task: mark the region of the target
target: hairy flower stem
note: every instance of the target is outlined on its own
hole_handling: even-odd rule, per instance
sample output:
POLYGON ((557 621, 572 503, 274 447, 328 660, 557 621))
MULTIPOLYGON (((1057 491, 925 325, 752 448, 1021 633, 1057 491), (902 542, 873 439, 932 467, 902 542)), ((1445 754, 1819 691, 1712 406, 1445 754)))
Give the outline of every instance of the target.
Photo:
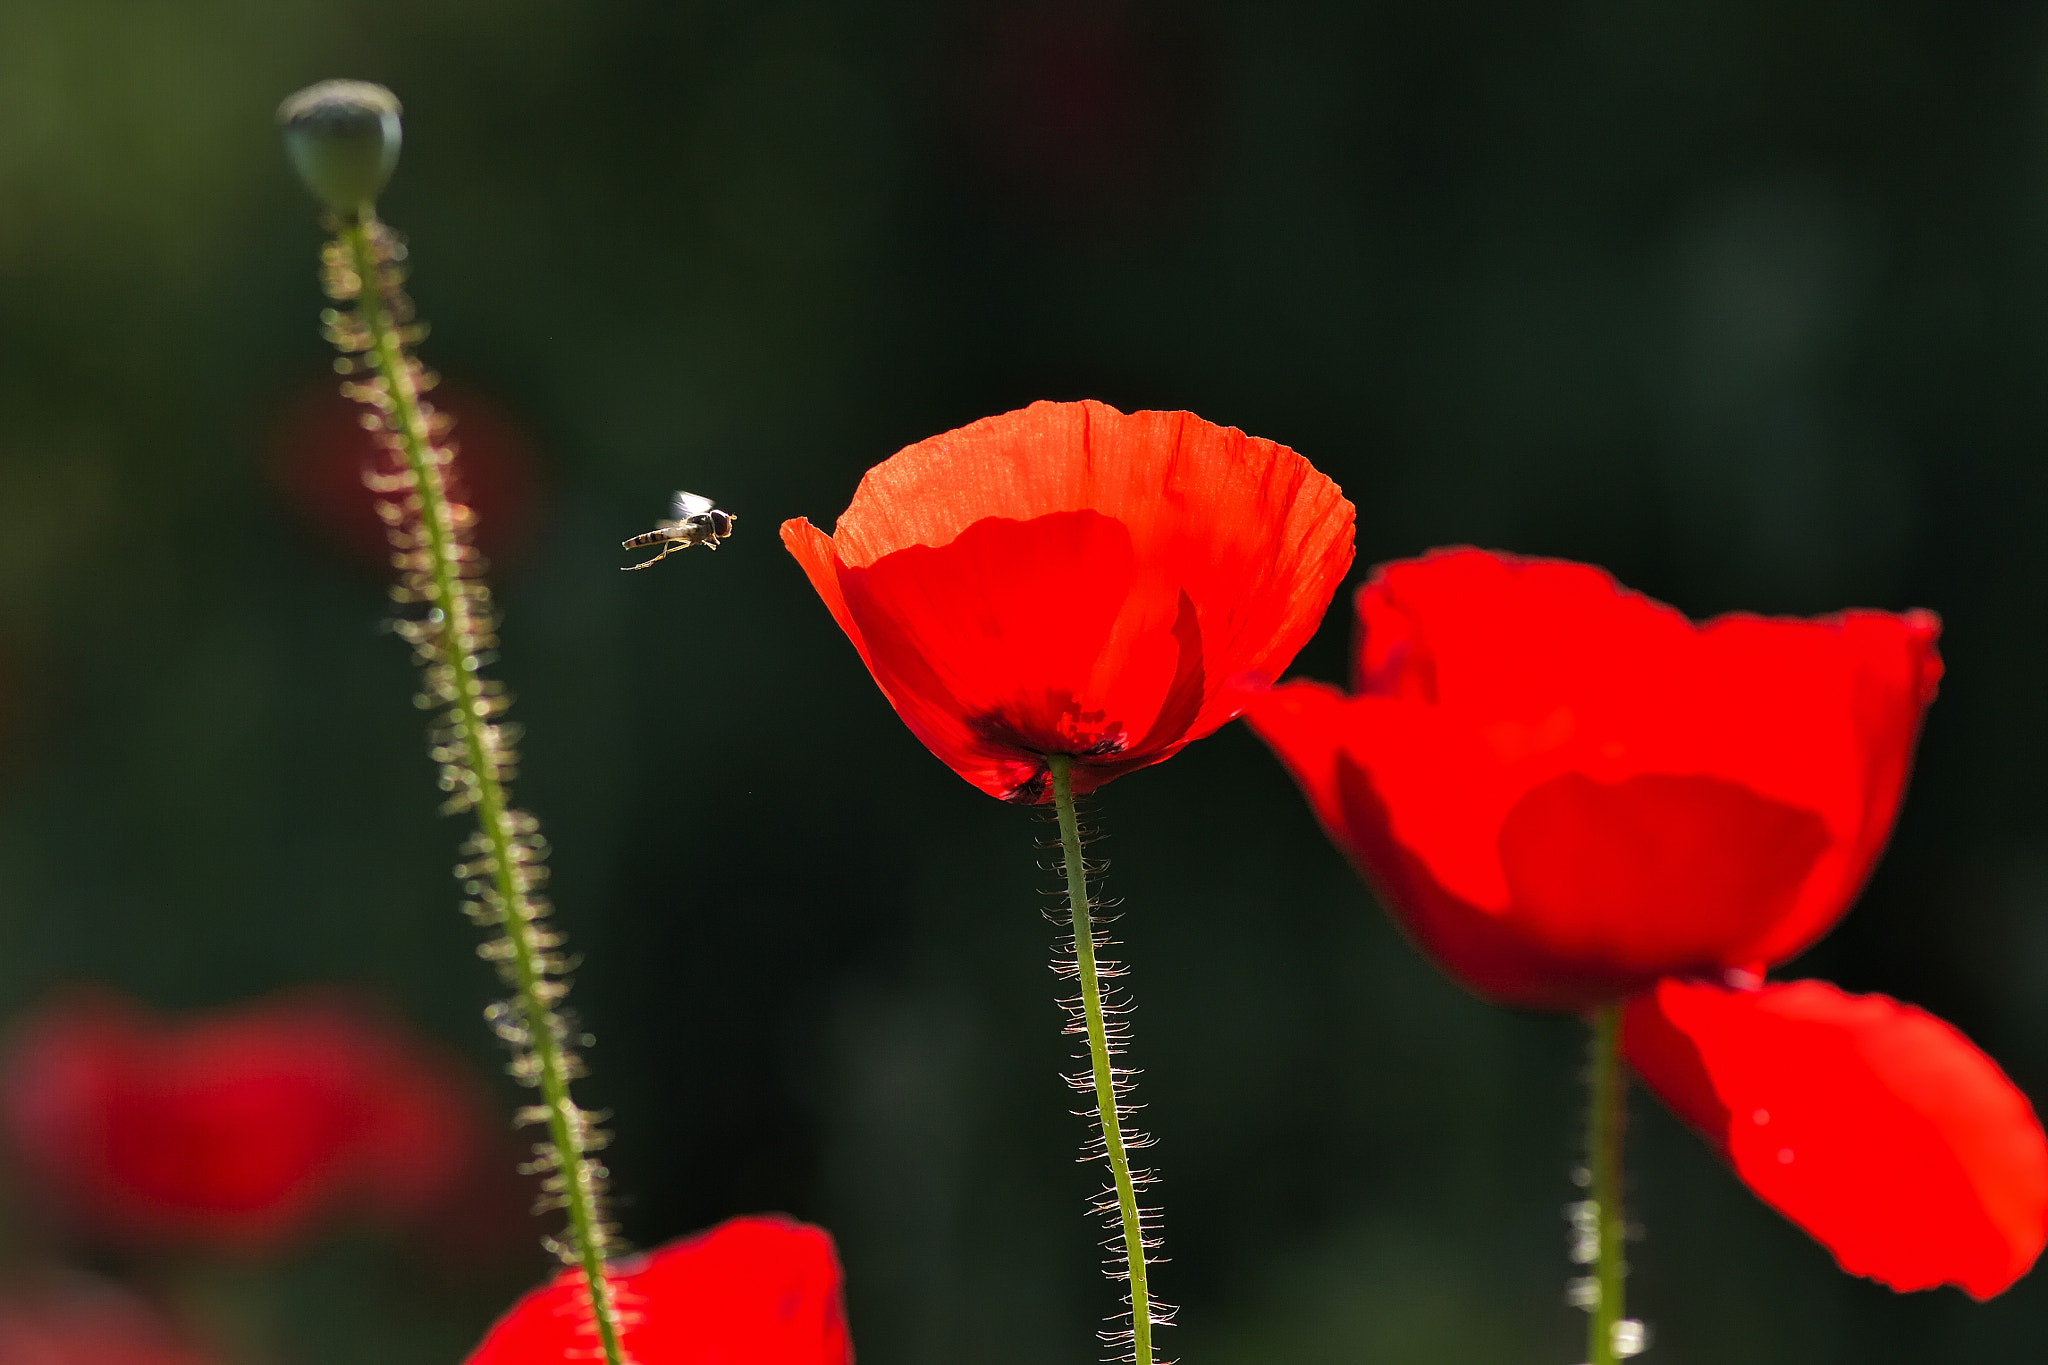
POLYGON ((1625 1132, 1627 1079, 1620 1057, 1621 1005, 1613 1004, 1601 1008, 1591 1019, 1590 1075, 1587 1135, 1590 1217, 1594 1239, 1589 1338, 1589 1365, 1613 1365, 1640 1347, 1635 1340, 1620 1340, 1618 1330, 1624 1322, 1625 1228, 1622 1188, 1622 1152, 1625 1132))
MULTIPOLYGON (((1092 1071, 1068 1079, 1077 1090, 1092 1084, 1102 1149, 1113 1177, 1114 1203, 1105 1197, 1098 1207, 1105 1216, 1115 1213, 1123 1252, 1121 1276, 1127 1279, 1131 1351, 1125 1358, 1139 1365, 1154 1365, 1152 1327, 1170 1321, 1170 1313, 1157 1310, 1149 1294, 1146 1252, 1157 1240, 1148 1238, 1147 1213, 1137 1204, 1136 1187, 1150 1181, 1149 1172, 1132 1170, 1128 1151, 1150 1140, 1124 1131, 1123 1121, 1136 1107, 1119 1102, 1129 1091, 1129 1071, 1113 1067, 1111 1059, 1127 1037, 1126 1025, 1106 1023, 1101 978, 1122 974, 1113 963, 1098 964, 1096 949, 1107 941, 1099 937, 1087 883, 1088 872, 1071 784, 1071 758, 1063 755, 1047 756, 1057 816, 1074 946, 1073 974, 1079 982, 1079 1029, 1070 1023, 1069 1032, 1085 1031, 1092 1071)), ((1108 1333, 1106 1340, 1121 1341, 1122 1333, 1108 1333)), ((1114 1234, 1105 1247, 1116 1246, 1114 1234)))
POLYGON ((503 938, 485 946, 516 998, 490 1015, 497 1030, 515 1049, 513 1075, 536 1090, 541 1101, 521 1117, 544 1122, 548 1139, 537 1146, 536 1170, 548 1172, 549 1199, 567 1213, 563 1258, 579 1266, 587 1283, 594 1326, 606 1365, 626 1365, 604 1259, 611 1233, 603 1210, 603 1169, 590 1154, 601 1142, 588 1114, 571 1099, 570 1080, 580 1072, 568 1023, 555 1008, 568 987, 561 978, 560 937, 543 924, 548 907, 537 894, 544 846, 533 818, 511 807, 503 779, 511 760, 509 734, 491 719, 507 705, 503 691, 480 676, 485 653, 494 642, 494 621, 465 532, 471 515, 448 497, 435 416, 420 396, 429 379, 407 351, 410 308, 399 285, 397 240, 366 211, 337 223, 337 239, 327 255, 329 293, 354 305, 354 317, 327 314, 328 331, 344 355, 343 368, 367 366, 378 382, 350 386, 350 394, 367 405, 404 459, 407 474, 378 488, 407 495, 388 515, 403 570, 398 599, 424 603, 427 617, 401 624, 428 669, 424 705, 447 708, 435 743, 452 809, 473 809, 478 828, 461 869, 474 919, 503 928, 503 938))

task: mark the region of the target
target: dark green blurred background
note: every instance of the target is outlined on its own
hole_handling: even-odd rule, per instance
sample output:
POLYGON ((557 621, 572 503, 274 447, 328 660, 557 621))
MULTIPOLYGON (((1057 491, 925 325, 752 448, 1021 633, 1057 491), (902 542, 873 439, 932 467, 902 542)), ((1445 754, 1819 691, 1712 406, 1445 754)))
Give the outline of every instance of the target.
MULTIPOLYGON (((476 1013, 493 989, 446 873, 460 826, 438 818, 405 649, 384 633, 380 586, 296 520, 262 473, 276 413, 328 364, 314 327, 316 226, 269 123, 283 94, 328 75, 382 80, 407 101, 407 150, 383 210, 411 238, 430 361, 498 399, 533 435, 549 478, 539 539, 501 578, 507 677, 530 731, 520 795, 545 820, 595 1049, 589 1097, 615 1110, 622 1216, 642 1246, 738 1212, 779 1208, 830 1225, 842 1244, 857 1344, 875 1365, 1083 1361, 1112 1291, 1097 1277, 1051 974, 1032 819, 961 784, 902 729, 774 537, 788 515, 830 524, 865 467, 912 440, 1044 396, 1185 409, 1300 448, 1359 504, 1359 565, 1457 540, 1595 560, 1692 612, 1928 606, 1944 614, 1949 671, 1895 844, 1859 910, 1797 969, 1918 1001, 1962 1025, 2038 1097, 2048 1097, 2048 894, 2040 527, 2048 515, 2048 9, 2018 0, 1676 0, 866 4, 9 0, 0 22, 0 1003, 16 1010, 62 980, 104 979, 167 1009, 230 1002, 294 981, 358 980, 495 1066, 476 1013), (617 549, 679 486, 713 494, 742 520, 726 549, 625 577, 617 549)), ((1278 1361, 1568 1365, 1584 1329, 1563 1303, 1577 1027, 1485 1008, 1422 965, 1373 908, 1265 751, 1236 727, 1103 793, 1168 1220, 1162 1296, 1185 1307, 1167 1348, 1193 1365, 1278 1361)), ((1661 1363, 2032 1360, 2048 1327, 2041 1276, 1982 1308, 1951 1291, 1902 1298, 1848 1278, 1638 1096, 1636 1298, 1661 1363)), ((293 1282, 303 1361, 446 1360, 475 1334, 501 1290, 391 1307, 377 1277, 316 1267, 293 1282)), ((1340 606, 1298 667, 1340 677, 1351 626, 1340 606)))

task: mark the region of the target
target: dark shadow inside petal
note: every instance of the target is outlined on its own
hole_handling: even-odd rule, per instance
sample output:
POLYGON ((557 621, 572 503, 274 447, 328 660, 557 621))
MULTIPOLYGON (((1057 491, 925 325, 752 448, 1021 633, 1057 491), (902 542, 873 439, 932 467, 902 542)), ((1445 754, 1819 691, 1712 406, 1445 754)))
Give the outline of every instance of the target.
POLYGON ((1649 984, 1655 975, 1616 971, 1610 962, 1556 956, 1520 931, 1520 926, 1467 902, 1446 888, 1429 866, 1395 832, 1390 812, 1368 771, 1348 753, 1334 754, 1335 809, 1325 818, 1342 831, 1340 839, 1377 891, 1381 902, 1418 947, 1454 977, 1489 1000, 1527 1008, 1576 1012, 1649 984))
POLYGON ((1176 617, 1172 633, 1178 652, 1174 677, 1154 724, 1134 747, 1137 754, 1145 754, 1186 737, 1199 714, 1205 699, 1206 685, 1201 632, 1195 604, 1184 588, 1179 594, 1176 617))
POLYGON ((1177 650, 1174 674, 1155 721, 1139 741, 1101 752, 1109 761, 1094 758, 1081 765, 1093 778, 1092 787, 1171 755, 1190 739, 1207 699, 1207 673, 1203 656, 1203 640, 1197 611, 1190 595, 1183 589, 1179 594, 1175 623, 1171 632, 1177 650))

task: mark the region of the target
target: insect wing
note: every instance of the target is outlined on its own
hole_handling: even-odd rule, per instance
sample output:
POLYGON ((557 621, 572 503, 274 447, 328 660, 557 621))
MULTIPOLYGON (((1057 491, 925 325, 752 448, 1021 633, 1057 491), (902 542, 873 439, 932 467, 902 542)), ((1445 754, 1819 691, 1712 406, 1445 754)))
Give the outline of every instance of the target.
POLYGON ((675 493, 670 510, 670 520, 679 522, 712 510, 713 504, 710 498, 680 490, 675 493))

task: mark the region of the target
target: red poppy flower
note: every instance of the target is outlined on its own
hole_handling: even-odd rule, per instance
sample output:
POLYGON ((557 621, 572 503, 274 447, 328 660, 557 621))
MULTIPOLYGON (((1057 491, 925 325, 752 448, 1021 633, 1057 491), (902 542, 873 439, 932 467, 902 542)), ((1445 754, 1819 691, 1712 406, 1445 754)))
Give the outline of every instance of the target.
POLYGON ((92 992, 58 1000, 20 1024, 0 1063, 0 1121, 39 1198, 58 1216, 100 1235, 128 1243, 201 1245, 248 1253, 274 1250, 306 1234, 322 1217, 347 1211, 388 1219, 417 1218, 453 1190, 487 1141, 483 1104, 475 1083, 461 1066, 360 1003, 332 994, 296 994, 174 1023, 159 1020, 112 996, 92 992))
POLYGON ((0 1300, 0 1360, 9 1365, 207 1365, 206 1358, 190 1347, 173 1328, 143 1302, 110 1287, 84 1283, 27 1295, 17 1293, 0 1300))
MULTIPOLYGON (((271 473, 277 487, 300 517, 335 549, 382 576, 389 574, 392 552, 375 504, 385 497, 364 483, 365 472, 388 476, 400 471, 400 457, 360 423, 366 409, 340 393, 338 382, 330 378, 304 391, 286 410, 272 438, 271 473)), ((458 454, 446 471, 451 497, 475 511, 477 547, 500 568, 517 560, 531 541, 539 521, 543 494, 540 462, 527 435, 497 404, 466 384, 442 383, 429 396, 436 409, 455 421, 448 440, 458 454)))
POLYGON ((969 782, 1002 799, 1037 804, 1049 796, 1045 754, 1072 755, 1075 792, 1164 759, 1233 718, 1242 703, 1231 683, 1247 675, 1270 681, 1310 637, 1351 559, 1352 508, 1333 483, 1289 449, 1182 413, 1122 413, 1098 402, 1040 403, 917 443, 869 470, 830 537, 800 518, 785 523, 782 537, 904 721, 933 752, 969 782))
POLYGON ((1880 997, 1851 998, 1815 981, 1759 989, 1763 970, 1804 950, 1845 912, 1890 833, 1922 716, 1940 674, 1932 615, 1854 611, 1809 621, 1730 615, 1697 625, 1587 566, 1457 549, 1382 568, 1360 592, 1356 694, 1295 682, 1250 701, 1246 718, 1292 771, 1331 837, 1355 859, 1406 931, 1453 976, 1498 1003, 1577 1012, 1638 994, 1626 1013, 1625 1046, 1643 1080, 1716 1144, 1752 1188, 1834 1251, 1844 1268, 1902 1289, 1954 1282, 1981 1297, 2001 1290, 2031 1264, 2048 1238, 2048 1146, 2027 1102, 1990 1060, 1944 1023, 1880 997))
POLYGON ((1940 673, 1934 616, 1857 611, 1811 621, 1731 615, 1698 625, 1588 566, 1462 550, 1384 566, 1360 592, 1356 696, 1315 683, 1290 683, 1251 704, 1247 718, 1299 780, 1330 834, 1384 891, 1390 910, 1441 965, 1491 1000, 1571 1011, 1616 998, 1671 974, 1706 974, 1789 958, 1827 931, 1855 896, 1891 829, 1920 722, 1940 673))
MULTIPOLYGON (((623 1353, 644 1365, 851 1365, 852 1353, 841 1298, 839 1266, 830 1237, 824 1230, 780 1217, 744 1217, 614 1266, 610 1279, 621 1315, 623 1353)), ((594 1359, 598 1341, 581 1270, 570 1269, 520 1300, 488 1333, 465 1365, 555 1365, 563 1360, 594 1359)))

